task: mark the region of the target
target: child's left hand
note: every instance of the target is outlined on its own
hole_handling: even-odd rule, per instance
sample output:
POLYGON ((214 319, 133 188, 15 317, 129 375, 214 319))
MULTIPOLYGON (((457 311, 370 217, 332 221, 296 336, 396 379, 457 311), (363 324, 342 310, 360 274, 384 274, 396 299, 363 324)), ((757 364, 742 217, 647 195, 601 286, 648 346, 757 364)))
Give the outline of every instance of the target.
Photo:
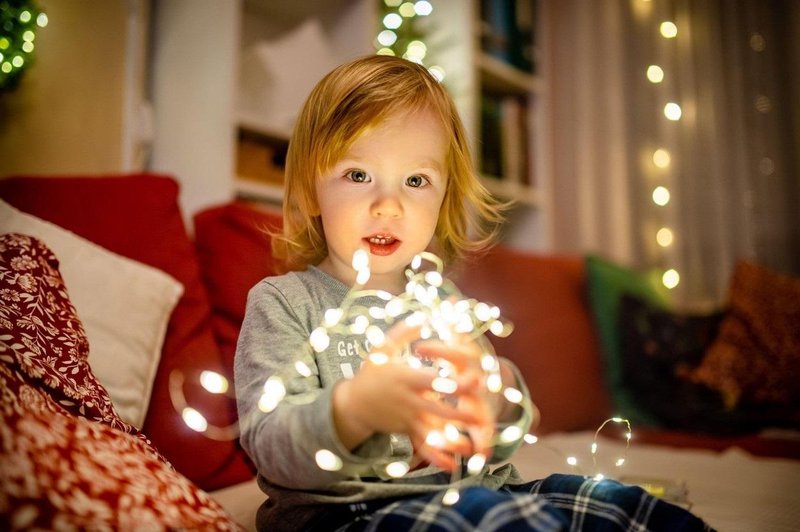
MULTIPOLYGON (((500 411, 500 396, 490 393, 486 386, 486 375, 481 366, 482 349, 474 340, 464 337, 459 337, 452 344, 437 340, 429 340, 420 342, 415 345, 415 354, 428 359, 443 359, 453 365, 461 390, 457 397, 457 409, 470 413, 482 421, 478 424, 471 424, 465 430, 472 441, 473 452, 490 456, 497 418, 500 411)), ((431 427, 436 430, 442 430, 442 427, 431 427)))

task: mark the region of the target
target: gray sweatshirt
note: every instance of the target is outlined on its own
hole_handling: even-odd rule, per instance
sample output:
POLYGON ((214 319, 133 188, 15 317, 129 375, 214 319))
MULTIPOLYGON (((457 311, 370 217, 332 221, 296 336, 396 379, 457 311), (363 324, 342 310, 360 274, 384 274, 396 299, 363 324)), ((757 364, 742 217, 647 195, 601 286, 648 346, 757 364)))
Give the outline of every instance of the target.
MULTIPOLYGON (((351 452, 338 439, 333 423, 332 391, 336 382, 357 373, 366 350, 360 335, 332 335, 327 349, 316 354, 309 343, 310 333, 322 323, 325 310, 339 307, 350 288, 312 265, 308 270, 264 279, 250 290, 234 363, 235 384, 243 447, 257 467, 260 487, 269 497, 258 513, 258 529, 298 530, 328 504, 353 503, 443 490, 441 470, 432 466, 413 471, 400 478, 393 478, 386 474, 385 467, 390 462, 411 460, 413 450, 408 437, 400 434, 376 434, 351 452), (281 376, 287 395, 271 412, 265 413, 258 406, 269 376, 281 376), (322 449, 328 450, 342 459, 342 468, 336 471, 322 470, 314 457, 322 449), (305 378, 294 367, 301 360, 312 372, 305 378)), ((461 487, 478 484, 496 489, 506 483, 519 484, 522 480, 512 465, 505 465, 490 473, 487 466, 481 474, 468 476, 457 483, 461 487)), ((508 459, 520 443, 494 448, 493 463, 508 459)), ((367 297, 362 303, 367 306, 386 304, 377 297, 367 297)), ((527 431, 532 420, 525 416, 514 424, 527 431)), ((527 395, 527 390, 518 375, 518 385, 527 395)))

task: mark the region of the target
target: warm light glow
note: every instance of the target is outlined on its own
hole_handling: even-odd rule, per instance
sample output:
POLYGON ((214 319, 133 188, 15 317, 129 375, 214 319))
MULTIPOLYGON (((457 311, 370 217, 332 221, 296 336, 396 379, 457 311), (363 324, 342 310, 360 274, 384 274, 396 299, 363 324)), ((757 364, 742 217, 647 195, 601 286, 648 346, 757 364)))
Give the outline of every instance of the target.
POLYGON ((44 13, 40 13, 37 17, 37 25, 42 28, 47 26, 49 20, 46 14, 44 13))
POLYGON ((503 430, 500 435, 500 441, 504 443, 508 443, 516 441, 522 438, 523 434, 522 430, 518 426, 512 425, 503 430))
POLYGON ((475 475, 481 472, 486 462, 486 456, 480 453, 476 453, 468 460, 467 465, 467 469, 470 474, 475 475))
POLYGON ((305 377, 309 377, 312 375, 312 371, 307 364, 302 361, 297 360, 294 365, 296 370, 301 376, 305 377))
POLYGON ((663 169, 669 166, 671 162, 671 157, 669 151, 660 147, 659 149, 655 150, 652 157, 652 160, 655 166, 663 169))
POLYGON ((759 32, 755 32, 751 34, 749 42, 751 49, 757 52, 763 52, 766 48, 766 42, 762 34, 758 33, 759 32))
POLYGON ((679 284, 680 280, 680 276, 678 272, 674 269, 670 269, 663 273, 662 282, 665 287, 669 289, 673 289, 679 284))
POLYGON ((385 47, 380 49, 375 53, 378 55, 395 56, 395 53, 391 48, 385 47))
POLYGON ((677 121, 681 118, 682 112, 681 108, 678 104, 673 102, 670 102, 665 105, 664 110, 664 114, 666 118, 673 121, 677 121))
POLYGON ((198 432, 204 432, 208 427, 208 422, 202 414, 193 408, 189 407, 185 407, 181 413, 182 418, 184 422, 189 428, 198 432))
POLYGON ((574 466, 578 464, 577 458, 573 456, 569 456, 566 460, 567 462, 570 466, 574 466))
POLYGON ((450 506, 458 502, 460 498, 460 494, 456 488, 449 488, 445 493, 441 502, 445 505, 450 506))
POLYGON ((377 38, 378 42, 383 46, 391 46, 396 42, 397 38, 397 34, 393 31, 387 29, 380 32, 377 38))
POLYGON ((662 247, 667 247, 671 245, 673 241, 674 237, 672 230, 666 227, 663 227, 657 231, 656 236, 656 240, 658 244, 662 247))
POLYGON ((19 20, 23 23, 29 23, 32 18, 32 14, 28 11, 26 10, 21 12, 19 16, 19 20))
POLYGON ((337 471, 341 469, 343 465, 342 460, 332 452, 326 449, 321 449, 315 453, 315 459, 318 466, 322 469, 328 471, 337 471))
POLYGON ((666 21, 661 23, 660 28, 660 32, 663 37, 668 38, 673 38, 677 36, 678 31, 677 27, 672 21, 666 21))
POLYGON ((200 385, 209 392, 215 394, 222 394, 228 391, 228 380, 222 375, 213 371, 203 370, 200 375, 200 385))
POLYGON ((524 397, 521 391, 517 389, 509 387, 503 391, 505 398, 510 402, 516 404, 520 403, 524 397))
POLYGON ((408 18, 416 16, 416 11, 413 2, 405 2, 401 4, 398 10, 401 16, 408 18))
POLYGON ((398 478, 404 476, 408 472, 409 468, 409 464, 401 461, 397 461, 388 464, 385 469, 388 475, 394 478, 398 478))
POLYGON ((435 65, 428 69, 431 74, 440 82, 444 81, 445 75, 445 70, 441 66, 435 65))
POLYGON ((403 20, 399 14, 394 13, 390 13, 385 16, 383 20, 383 24, 386 28, 391 29, 395 29, 399 28, 402 24, 403 20))
POLYGON ((425 0, 420 0, 414 3, 414 8, 417 15, 424 16, 430 15, 433 9, 432 5, 429 1, 425 0))
POLYGON ((399 6, 402 2, 402 0, 384 0, 384 3, 389 7, 395 7, 399 6))
POLYGON ((650 82, 654 83, 658 83, 662 82, 664 78, 664 74, 663 70, 660 66, 656 65, 650 65, 647 70, 647 77, 650 82))
POLYGON ((666 187, 662 186, 657 186, 653 191, 652 196, 653 202, 660 206, 664 206, 668 204, 670 200, 670 192, 666 187))
POLYGON ((538 442, 538 437, 532 434, 525 434, 523 438, 526 443, 530 444, 534 444, 538 442))

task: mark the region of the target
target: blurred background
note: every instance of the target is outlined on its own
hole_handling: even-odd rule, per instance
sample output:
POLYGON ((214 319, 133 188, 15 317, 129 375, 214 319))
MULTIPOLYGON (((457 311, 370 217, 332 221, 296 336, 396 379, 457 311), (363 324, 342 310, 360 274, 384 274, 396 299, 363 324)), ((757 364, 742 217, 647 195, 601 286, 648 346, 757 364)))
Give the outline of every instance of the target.
POLYGON ((504 234, 508 246, 546 253, 595 253, 635 268, 657 268, 679 303, 706 308, 723 303, 734 262, 745 257, 781 272, 800 275, 800 4, 795 0, 387 0, 0 0, 0 177, 23 174, 74 175, 147 171, 172 174, 181 182, 181 202, 187 217, 199 209, 237 197, 279 206, 282 194, 282 163, 296 113, 315 82, 337 64, 364 54, 390 53, 423 63, 446 85, 460 109, 484 183, 499 196, 517 201, 504 234))

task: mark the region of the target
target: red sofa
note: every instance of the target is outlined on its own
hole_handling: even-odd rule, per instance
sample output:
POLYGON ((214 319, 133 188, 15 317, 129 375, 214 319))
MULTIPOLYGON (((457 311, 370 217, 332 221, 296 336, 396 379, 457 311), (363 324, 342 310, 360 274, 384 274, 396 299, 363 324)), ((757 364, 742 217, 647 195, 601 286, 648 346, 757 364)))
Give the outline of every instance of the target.
MULTIPOLYGON (((171 400, 169 376, 177 368, 187 377, 184 390, 188 403, 202 412, 214 426, 236 424, 235 404, 230 395, 210 395, 195 384, 201 370, 211 369, 231 378, 232 359, 248 289, 262 278, 274 272, 276 265, 269 252, 269 238, 265 230, 280 223, 278 212, 238 201, 206 209, 194 216, 191 237, 178 206, 179 186, 172 178, 155 174, 99 177, 16 177, 0 180, 0 198, 19 209, 60 226, 121 255, 165 271, 183 284, 185 291, 170 317, 147 415, 141 430, 177 471, 205 490, 217 490, 253 480, 254 470, 235 439, 212 439, 187 427, 171 400)), ((501 246, 452 272, 464 294, 498 305, 516 329, 509 337, 493 341, 498 353, 513 360, 520 367, 542 416, 538 434, 566 431, 592 430, 615 412, 605 372, 601 343, 588 295, 585 257, 541 255, 519 252, 501 246)), ((640 427, 638 441, 666 442, 672 445, 723 449, 735 444, 761 454, 800 458, 797 441, 773 440, 747 435, 710 436, 640 427)))

